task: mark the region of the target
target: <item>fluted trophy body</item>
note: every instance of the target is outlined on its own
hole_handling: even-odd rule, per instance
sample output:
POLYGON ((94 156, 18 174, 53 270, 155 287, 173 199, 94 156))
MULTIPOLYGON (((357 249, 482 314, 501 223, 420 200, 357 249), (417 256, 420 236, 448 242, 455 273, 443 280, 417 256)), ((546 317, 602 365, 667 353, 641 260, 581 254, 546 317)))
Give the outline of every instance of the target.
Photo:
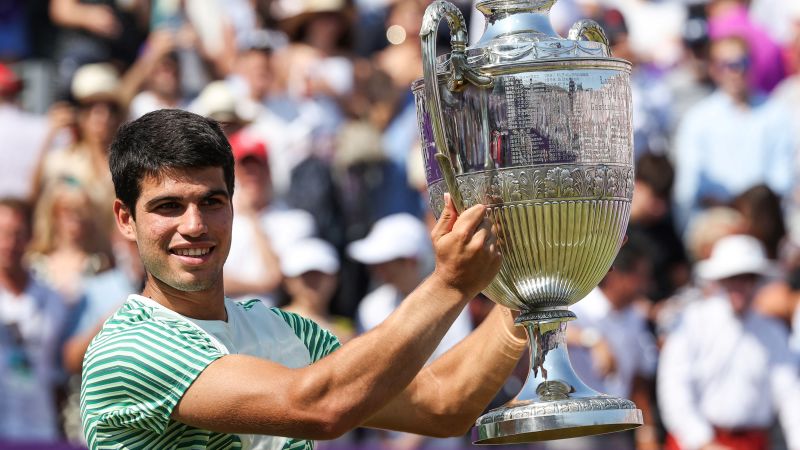
POLYGON ((631 401, 605 396, 586 387, 575 375, 569 363, 564 340, 566 322, 576 317, 567 308, 590 292, 606 274, 625 236, 633 188, 633 168, 630 63, 612 57, 603 31, 594 21, 578 21, 565 40, 552 31, 547 14, 555 0, 486 0, 476 5, 487 17, 487 28, 477 44, 469 48, 461 14, 449 3, 437 0, 427 10, 422 28, 424 76, 414 87, 431 206, 437 216, 443 208, 443 192, 450 192, 458 209, 484 203, 498 235, 504 257, 500 272, 484 293, 496 303, 521 311, 518 322, 528 330, 531 341, 531 373, 521 393, 512 402, 479 418, 473 434, 476 443, 496 444, 563 438, 622 430, 641 425, 641 413, 631 401), (436 59, 435 36, 440 19, 448 20, 452 35, 452 52, 436 59))

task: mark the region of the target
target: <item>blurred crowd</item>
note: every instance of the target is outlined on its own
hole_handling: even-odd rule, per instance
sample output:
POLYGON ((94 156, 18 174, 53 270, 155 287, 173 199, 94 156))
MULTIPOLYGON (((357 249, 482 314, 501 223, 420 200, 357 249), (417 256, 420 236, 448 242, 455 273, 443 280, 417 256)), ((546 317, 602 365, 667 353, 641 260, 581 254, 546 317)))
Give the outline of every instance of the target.
MULTIPOLYGON (((428 230, 433 220, 428 204, 411 83, 422 75, 419 29, 428 0, 0 0, 0 446, 25 443, 82 446, 79 388, 83 353, 105 318, 144 283, 136 248, 117 234, 110 205, 115 196, 107 163, 107 147, 119 124, 160 108, 182 108, 219 120, 228 135, 236 162, 233 240, 225 271, 226 294, 233 298, 254 298, 311 317, 346 340, 379 324, 433 268, 428 230)), ((572 363, 583 381, 598 391, 635 400, 646 422, 634 432, 524 446, 535 449, 800 449, 800 187, 796 184, 800 146, 800 0, 560 0, 552 10, 553 25, 563 35, 578 18, 593 18, 605 29, 614 55, 631 61, 636 171, 628 241, 600 286, 573 307, 579 318, 567 328, 572 363)), ((438 439, 357 429, 337 442, 319 444, 407 449, 468 447, 468 438, 438 439)), ((454 345, 485 317, 493 302, 479 296, 464 310, 432 358, 454 345)), ((468 20, 472 42, 480 36, 484 20, 469 1, 455 2, 468 20)), ((526 378, 525 359, 492 406, 513 398, 526 378)), ((450 39, 443 27, 440 48, 450 39)))

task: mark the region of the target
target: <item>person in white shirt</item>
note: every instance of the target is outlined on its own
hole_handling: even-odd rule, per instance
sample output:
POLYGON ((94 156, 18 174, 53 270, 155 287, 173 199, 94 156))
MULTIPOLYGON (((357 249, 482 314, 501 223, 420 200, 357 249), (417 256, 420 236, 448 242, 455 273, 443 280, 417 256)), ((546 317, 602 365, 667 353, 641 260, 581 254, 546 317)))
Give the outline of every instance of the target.
MULTIPOLYGON (((379 282, 383 283, 361 300, 357 312, 357 327, 361 332, 365 332, 379 325, 399 306, 401 302, 432 269, 432 249, 427 238, 427 230, 423 222, 411 214, 400 213, 387 216, 377 221, 364 239, 355 241, 348 246, 347 251, 350 257, 361 263, 369 265, 373 275, 379 282)), ((432 448, 461 448, 465 445, 463 439, 458 438, 442 439, 431 439, 421 436, 404 433, 388 433, 385 444, 393 448, 423 449, 432 448)), ((429 363, 442 355, 468 335, 473 328, 466 307, 459 315, 428 361, 429 363)))
POLYGON ((233 236, 230 253, 225 265, 225 283, 226 295, 235 298, 258 298, 274 304, 273 292, 279 285, 282 279, 278 256, 297 241, 314 236, 317 232, 313 217, 306 211, 288 208, 273 199, 267 148, 265 144, 245 131, 240 131, 229 137, 235 162, 237 196, 234 202, 233 236))
POLYGON ((773 269, 759 241, 748 235, 731 235, 720 240, 714 245, 710 258, 697 264, 697 276, 712 283, 713 288, 705 298, 688 306, 678 326, 667 338, 662 351, 658 372, 657 392, 661 415, 668 434, 665 450, 723 449, 764 450, 770 448, 768 430, 777 414, 782 424, 788 448, 800 450, 800 381, 797 362, 789 347, 788 333, 783 325, 756 312, 751 305, 761 277, 770 274, 773 269))

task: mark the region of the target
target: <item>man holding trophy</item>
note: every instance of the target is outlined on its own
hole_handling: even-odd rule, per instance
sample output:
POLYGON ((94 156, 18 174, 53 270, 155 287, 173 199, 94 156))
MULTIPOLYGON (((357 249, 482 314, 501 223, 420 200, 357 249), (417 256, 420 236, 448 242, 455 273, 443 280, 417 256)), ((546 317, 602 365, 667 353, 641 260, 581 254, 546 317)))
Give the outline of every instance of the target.
POLYGON ((487 29, 476 47, 468 49, 463 17, 449 2, 436 1, 427 10, 421 31, 425 74, 414 86, 432 204, 439 219, 431 234, 436 254, 436 269, 382 325, 343 346, 312 321, 253 302, 233 302, 223 296, 222 267, 230 246, 234 158, 217 123, 182 111, 160 110, 122 126, 112 146, 110 162, 117 197, 114 206, 118 227, 125 238, 136 242, 148 274, 143 293, 132 296, 106 324, 88 349, 84 365, 81 399, 84 430, 90 447, 311 449, 313 439, 330 439, 360 425, 436 436, 463 435, 499 389, 525 348, 524 329, 529 335, 532 371, 518 398, 478 419, 472 438, 479 444, 515 443, 589 435, 629 429, 641 424, 641 413, 632 402, 594 392, 572 373, 565 347, 566 322, 576 317, 567 308, 593 289, 608 270, 624 238, 633 190, 630 63, 611 57, 603 31, 593 21, 578 21, 564 40, 550 28, 548 13, 555 0, 484 0, 476 5, 487 17, 487 29), (500 305, 474 333, 426 368, 422 366, 464 305, 481 291, 500 305), (452 54, 436 62, 435 33, 441 18, 447 18, 452 32, 452 54))

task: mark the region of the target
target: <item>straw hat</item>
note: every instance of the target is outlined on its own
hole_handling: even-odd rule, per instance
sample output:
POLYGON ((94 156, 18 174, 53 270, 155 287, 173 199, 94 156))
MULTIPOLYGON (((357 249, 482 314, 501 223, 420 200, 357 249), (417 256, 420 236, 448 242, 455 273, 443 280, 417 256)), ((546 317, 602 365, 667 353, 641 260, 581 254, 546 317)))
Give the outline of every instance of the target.
POLYGON ((337 14, 342 20, 349 21, 351 18, 351 12, 347 0, 277 0, 272 3, 271 10, 272 16, 278 21, 280 28, 284 30, 290 37, 295 38, 297 33, 303 25, 307 23, 313 18, 323 14, 337 14))

